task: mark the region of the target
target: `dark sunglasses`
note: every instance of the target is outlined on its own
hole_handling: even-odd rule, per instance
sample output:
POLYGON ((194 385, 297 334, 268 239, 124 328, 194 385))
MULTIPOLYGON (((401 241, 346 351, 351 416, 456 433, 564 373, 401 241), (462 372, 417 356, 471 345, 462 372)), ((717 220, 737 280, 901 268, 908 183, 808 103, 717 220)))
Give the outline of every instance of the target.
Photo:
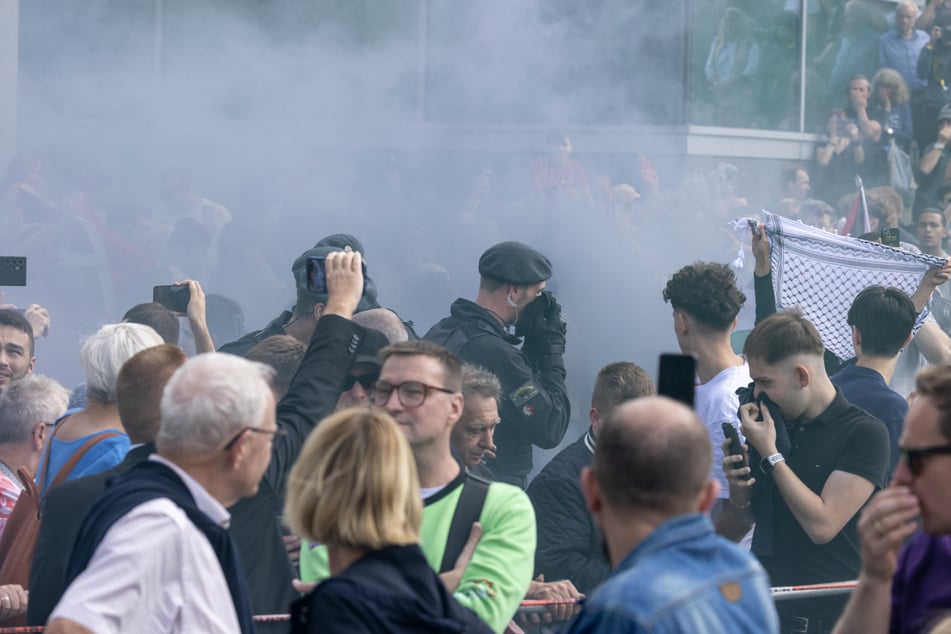
POLYGON ((907 448, 900 448, 901 455, 912 474, 918 476, 923 470, 926 458, 936 455, 947 455, 951 454, 951 444, 920 448, 911 449, 907 448))
POLYGON ((348 391, 352 389, 357 382, 359 382, 363 389, 368 392, 372 391, 374 385, 377 381, 380 375, 376 373, 370 373, 358 376, 349 375, 344 382, 343 391, 348 391))

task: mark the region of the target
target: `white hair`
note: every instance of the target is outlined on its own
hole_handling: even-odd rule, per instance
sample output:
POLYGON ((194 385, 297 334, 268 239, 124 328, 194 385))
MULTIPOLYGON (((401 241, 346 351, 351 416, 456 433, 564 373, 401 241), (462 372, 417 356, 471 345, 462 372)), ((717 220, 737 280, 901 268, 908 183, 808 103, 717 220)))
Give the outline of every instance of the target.
POLYGON ((918 5, 914 1, 910 0, 901 0, 896 3, 895 10, 897 14, 898 9, 905 7, 909 7, 913 9, 916 16, 920 14, 920 10, 918 5))
POLYGON ((162 455, 187 456, 202 456, 222 449, 225 444, 243 428, 259 426, 266 414, 268 406, 272 407, 270 382, 275 372, 269 366, 225 353, 207 353, 189 359, 172 376, 164 390, 160 405, 161 419, 159 431, 155 441, 157 449, 162 455))
POLYGON ((352 320, 353 322, 366 328, 371 328, 380 332, 384 335, 390 344, 405 342, 409 340, 409 336, 404 325, 397 314, 390 310, 383 308, 376 308, 360 312, 353 315, 352 320))
POLYGON ((126 361, 137 353, 145 349, 163 344, 163 340, 153 328, 140 324, 126 323, 104 325, 99 331, 86 339, 81 350, 81 364, 86 377, 88 398, 107 405, 116 401, 116 385, 119 372, 126 361))
POLYGON ((36 425, 46 423, 53 423, 67 410, 70 394, 69 390, 51 378, 41 375, 31 374, 13 382, 0 393, 0 444, 24 442, 30 438, 36 425))

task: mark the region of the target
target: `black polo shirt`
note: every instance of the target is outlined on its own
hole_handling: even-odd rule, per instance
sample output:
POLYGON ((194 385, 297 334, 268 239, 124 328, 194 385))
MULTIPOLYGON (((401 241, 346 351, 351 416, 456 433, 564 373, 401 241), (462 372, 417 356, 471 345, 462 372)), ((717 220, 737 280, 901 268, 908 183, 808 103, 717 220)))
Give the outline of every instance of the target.
MULTIPOLYGON (((889 465, 889 437, 885 424, 865 411, 849 403, 836 387, 836 396, 828 408, 812 421, 788 423, 788 428, 792 447, 786 456, 787 465, 808 488, 819 496, 832 471, 841 471, 857 475, 871 482, 877 490, 884 487, 889 465)), ((855 580, 861 566, 857 531, 858 512, 854 515, 836 537, 826 544, 815 544, 805 532, 777 490, 774 507, 775 554, 761 559, 773 586, 781 586, 855 580)))

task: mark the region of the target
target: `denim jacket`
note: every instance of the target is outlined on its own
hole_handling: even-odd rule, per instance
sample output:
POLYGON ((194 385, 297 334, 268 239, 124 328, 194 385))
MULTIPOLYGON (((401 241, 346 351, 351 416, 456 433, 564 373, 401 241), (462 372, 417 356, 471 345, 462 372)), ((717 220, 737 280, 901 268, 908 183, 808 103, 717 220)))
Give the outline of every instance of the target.
POLYGON ((772 633, 780 629, 766 573, 752 555, 714 533, 711 521, 703 514, 677 517, 664 523, 628 554, 611 575, 584 603, 580 613, 565 631, 571 634, 594 632, 601 634, 638 633, 772 633))

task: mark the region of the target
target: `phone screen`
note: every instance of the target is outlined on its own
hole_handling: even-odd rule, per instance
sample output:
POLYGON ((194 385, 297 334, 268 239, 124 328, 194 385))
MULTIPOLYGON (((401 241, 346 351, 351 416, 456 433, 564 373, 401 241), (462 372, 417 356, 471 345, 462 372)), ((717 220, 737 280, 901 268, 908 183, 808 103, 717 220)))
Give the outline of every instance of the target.
POLYGON ((658 394, 674 399, 692 408, 694 404, 694 394, 696 382, 696 362, 693 356, 678 354, 662 354, 659 361, 658 384, 658 394))
POLYGON ((153 301, 160 304, 171 311, 179 313, 186 313, 190 297, 189 287, 185 285, 178 286, 174 285, 162 285, 153 287, 153 301))
MULTIPOLYGON (((724 437, 730 441, 730 446, 728 455, 739 455, 743 456, 742 444, 740 441, 738 433, 734 425, 729 422, 724 422, 720 424, 724 433, 724 437)), ((742 463, 735 465, 734 468, 740 468, 748 466, 745 456, 742 463)), ((749 480, 751 476, 749 473, 739 476, 743 480, 749 480)))
POLYGON ((325 257, 310 257, 307 263, 307 272, 308 290, 317 293, 327 293, 325 266, 325 257))

